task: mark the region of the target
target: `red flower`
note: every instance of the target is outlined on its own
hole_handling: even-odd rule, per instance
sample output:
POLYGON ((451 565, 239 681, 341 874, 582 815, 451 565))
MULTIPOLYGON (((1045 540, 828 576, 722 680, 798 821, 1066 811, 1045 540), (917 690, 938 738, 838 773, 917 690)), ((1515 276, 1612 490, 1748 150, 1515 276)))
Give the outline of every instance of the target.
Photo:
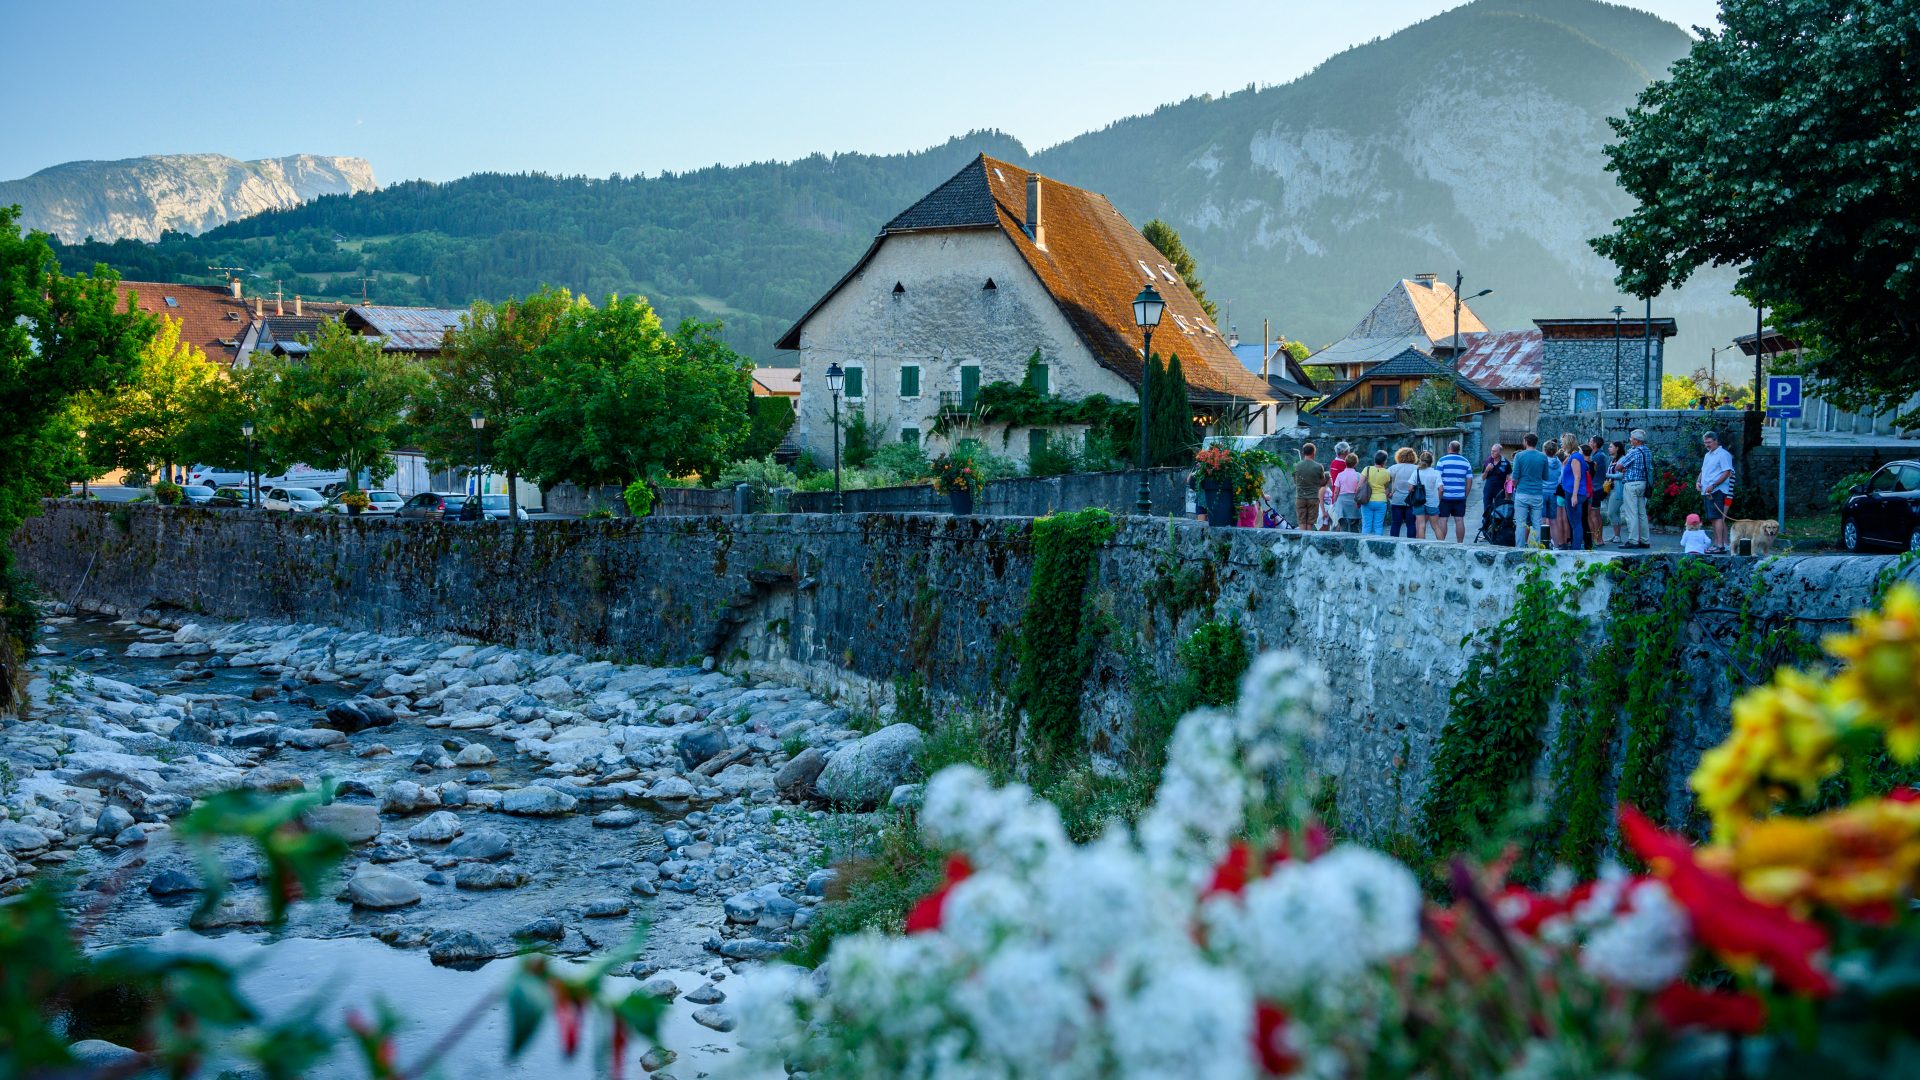
POLYGON ((1726 958, 1750 958, 1765 964, 1788 988, 1815 995, 1827 995, 1834 989, 1831 976, 1816 966, 1816 957, 1826 949, 1829 940, 1824 930, 1780 907, 1762 903, 1745 894, 1734 879, 1700 866, 1685 838, 1662 831, 1636 809, 1622 803, 1618 813, 1623 838, 1667 886, 1677 902, 1688 911, 1696 938, 1706 947, 1726 958))
POLYGON ((1669 485, 1666 489, 1666 495, 1670 498, 1679 497, 1681 490, 1680 484, 1675 483, 1669 485))
POLYGON ((920 900, 908 914, 905 925, 905 931, 910 934, 938 930, 943 922, 945 900, 953 887, 973 874, 971 865, 964 853, 953 853, 948 857, 943 884, 920 900))
POLYGON ((1301 1064, 1285 1043, 1285 1029, 1289 1018, 1282 1008, 1269 1002, 1261 1001, 1256 1004, 1254 1035, 1256 1057, 1264 1074, 1272 1076, 1291 1075, 1301 1064))
POLYGON ((1749 992, 1700 990, 1677 980, 1658 992, 1653 1000, 1656 1011, 1664 1023, 1673 1028, 1699 1027, 1717 1031, 1749 1035, 1757 1034, 1764 1027, 1765 1009, 1760 997, 1749 992))
POLYGON ((1885 796, 1888 801, 1899 803, 1909 803, 1920 802, 1920 790, 1906 786, 1900 786, 1893 789, 1885 796))
POLYGON ((1218 894, 1239 895, 1249 882, 1252 859, 1251 848, 1244 840, 1234 842, 1220 862, 1215 867, 1211 880, 1202 892, 1202 898, 1218 894))

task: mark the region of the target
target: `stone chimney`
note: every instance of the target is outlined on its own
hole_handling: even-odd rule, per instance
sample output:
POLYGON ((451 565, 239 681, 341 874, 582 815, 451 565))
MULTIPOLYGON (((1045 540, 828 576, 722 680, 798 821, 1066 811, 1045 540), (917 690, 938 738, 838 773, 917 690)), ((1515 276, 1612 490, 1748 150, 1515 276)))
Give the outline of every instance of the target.
POLYGON ((264 297, 255 296, 253 304, 253 314, 256 319, 263 318, 264 314, 264 297))
POLYGON ((283 294, 277 290, 276 293, 276 316, 282 316, 285 314, 284 307, 284 301, 283 294))
POLYGON ((1041 177, 1035 173, 1029 173, 1027 180, 1027 208, 1025 230, 1037 247, 1046 248, 1044 232, 1042 201, 1043 197, 1041 177))
POLYGON ((296 295, 294 303, 294 316, 303 316, 303 299, 300 295, 296 295))
POLYGON ((1430 289, 1434 288, 1437 282, 1437 274, 1433 273, 1417 273, 1414 278, 1417 283, 1430 289))
POLYGON ((230 277, 229 284, 231 295, 235 300, 242 299, 242 281, 237 275, 230 277))

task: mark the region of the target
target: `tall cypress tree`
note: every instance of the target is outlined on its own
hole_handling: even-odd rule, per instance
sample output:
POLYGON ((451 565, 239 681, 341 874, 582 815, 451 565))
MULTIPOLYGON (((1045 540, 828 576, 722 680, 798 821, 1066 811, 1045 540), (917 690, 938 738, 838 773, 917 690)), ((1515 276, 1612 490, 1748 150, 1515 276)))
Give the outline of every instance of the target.
MULTIPOLYGON (((1159 463, 1160 446, 1157 441, 1157 423, 1162 404, 1163 388, 1167 380, 1165 370, 1157 353, 1148 355, 1143 366, 1144 391, 1141 400, 1147 414, 1144 419, 1147 424, 1147 466, 1159 463)), ((1135 462, 1138 451, 1140 432, 1139 425, 1143 419, 1141 413, 1136 413, 1132 436, 1133 440, 1129 445, 1128 461, 1135 462)))
POLYGON ((1191 463, 1194 443, 1192 421, 1192 407, 1180 359, 1176 353, 1169 358, 1163 371, 1156 371, 1152 391, 1152 415, 1149 422, 1150 458, 1154 464, 1165 466, 1183 466, 1191 463))

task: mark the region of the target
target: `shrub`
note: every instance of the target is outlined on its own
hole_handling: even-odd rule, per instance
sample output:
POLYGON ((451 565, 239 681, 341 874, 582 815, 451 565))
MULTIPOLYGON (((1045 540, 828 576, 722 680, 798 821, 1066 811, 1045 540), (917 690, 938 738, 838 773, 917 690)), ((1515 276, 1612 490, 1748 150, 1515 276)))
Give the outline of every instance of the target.
POLYGON ((1456 423, 1460 414, 1457 392, 1449 380, 1428 379, 1403 400, 1400 407, 1407 415, 1409 425, 1421 429, 1449 428, 1456 423))
POLYGON ((866 465, 877 450, 879 430, 868 422, 863 409, 852 409, 842 422, 843 435, 841 452, 843 465, 856 468, 866 465))
POLYGON ((799 488, 801 481, 794 471, 779 463, 770 454, 762 457, 743 459, 729 464, 719 474, 718 487, 730 489, 741 483, 748 484, 758 500, 764 502, 771 490, 778 487, 799 488))
POLYGON ((903 483, 932 476, 932 469, 926 452, 920 445, 901 442, 887 443, 874 451, 868 463, 873 470, 891 473, 903 483))
POLYGON ((179 485, 163 480, 152 485, 153 499, 161 505, 171 506, 180 504, 184 498, 183 490, 179 485))
POLYGON ((1828 494, 1829 505, 1834 509, 1840 509, 1852 495, 1855 486, 1864 486, 1872 476, 1871 469, 1848 474, 1837 480, 1831 487, 1828 494))
POLYGON ((636 518, 643 518, 650 515, 656 503, 657 497, 651 485, 642 477, 635 480, 624 489, 623 497, 631 515, 636 518))

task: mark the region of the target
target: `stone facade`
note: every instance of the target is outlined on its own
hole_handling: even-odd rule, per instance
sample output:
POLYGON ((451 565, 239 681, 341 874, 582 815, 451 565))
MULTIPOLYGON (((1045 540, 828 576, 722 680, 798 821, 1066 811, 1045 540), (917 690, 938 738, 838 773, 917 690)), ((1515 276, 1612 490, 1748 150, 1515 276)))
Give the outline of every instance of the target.
MULTIPOLYGON (((803 372, 794 436, 822 465, 832 459, 832 400, 824 375, 829 363, 860 372, 860 397, 842 396, 842 420, 855 408, 862 411, 882 442, 896 442, 909 430, 936 452, 948 442, 931 434, 945 392, 958 402, 965 368, 977 369, 979 387, 997 381, 1022 382, 1029 358, 1037 351, 1048 370, 1048 390, 1071 400, 1100 393, 1121 402, 1137 400, 1132 385, 1097 362, 1009 239, 997 229, 901 233, 888 236, 870 261, 805 321, 798 364, 803 372), (903 395, 903 370, 917 368, 917 393, 903 395)), ((996 425, 955 434, 980 438, 992 452, 1024 461, 1028 448, 1028 430, 996 425)), ((1166 349, 1177 348, 1178 333, 1162 334, 1166 349)))
POLYGON ((1623 405, 1644 409, 1650 399, 1657 405, 1663 361, 1664 337, 1657 319, 1651 343, 1651 364, 1646 360, 1646 345, 1636 323, 1633 332, 1623 328, 1618 350, 1619 360, 1618 397, 1616 401, 1616 344, 1609 324, 1603 337, 1560 337, 1549 331, 1544 342, 1538 412, 1542 416, 1573 413, 1589 414, 1602 409, 1617 409, 1623 405))
MULTIPOLYGON (((896 681, 913 674, 946 704, 992 704, 1012 681, 1031 570, 1030 519, 878 514, 680 518, 606 522, 535 521, 518 531, 377 520, 58 502, 14 536, 14 550, 49 598, 101 602, 129 611, 158 606, 218 618, 274 618, 401 634, 442 633, 548 651, 660 662, 714 656, 725 665, 873 703, 896 681)), ((1204 618, 1236 618, 1257 648, 1296 648, 1325 668, 1334 704, 1318 755, 1320 769, 1338 780, 1341 820, 1364 831, 1404 824, 1415 809, 1448 708, 1448 695, 1470 660, 1461 638, 1508 616, 1528 554, 1511 550, 1337 535, 1201 527, 1158 519, 1127 518, 1101 558, 1090 606, 1105 618, 1083 704, 1095 752, 1117 752, 1129 735, 1137 672, 1177 677, 1176 645, 1204 618), (1174 572, 1189 580, 1187 607, 1173 612, 1154 584, 1174 572)), ((1857 557, 1723 560, 1725 573, 1684 634, 1693 693, 1674 705, 1673 805, 1684 805, 1682 781, 1702 750, 1724 736, 1729 698, 1727 649, 1743 606, 1762 627, 1797 617, 1817 631, 1867 602, 1885 560, 1857 557), (1754 604, 1746 601, 1754 574, 1769 584, 1754 604)), ((1603 575, 1580 601, 1586 615, 1603 614, 1611 586, 1603 575)), ((1596 553, 1557 557, 1554 576, 1619 556, 1596 553)))

